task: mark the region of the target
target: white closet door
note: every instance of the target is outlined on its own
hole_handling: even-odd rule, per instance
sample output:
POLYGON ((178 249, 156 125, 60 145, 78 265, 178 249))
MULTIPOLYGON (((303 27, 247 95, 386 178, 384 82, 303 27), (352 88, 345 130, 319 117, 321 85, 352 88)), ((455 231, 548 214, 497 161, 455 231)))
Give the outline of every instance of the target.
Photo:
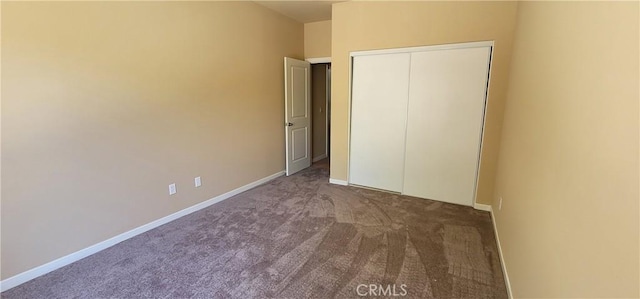
POLYGON ((471 206, 474 199, 486 94, 490 56, 490 47, 441 50, 412 53, 406 146, 406 157, 403 192, 408 195, 471 206))
POLYGON ((349 182, 353 184, 392 191, 401 192, 403 184, 406 121, 409 80, 410 54, 406 53, 354 57, 352 71, 352 95, 351 132, 349 182))

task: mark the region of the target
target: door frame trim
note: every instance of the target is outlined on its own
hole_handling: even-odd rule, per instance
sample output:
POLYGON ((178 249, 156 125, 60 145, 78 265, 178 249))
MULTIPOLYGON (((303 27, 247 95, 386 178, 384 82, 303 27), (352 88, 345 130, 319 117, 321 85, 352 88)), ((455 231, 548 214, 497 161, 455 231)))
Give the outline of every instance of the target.
POLYGON ((355 51, 350 52, 350 57, 375 55, 386 54, 406 53, 443 50, 460 49, 470 48, 489 47, 494 47, 494 41, 480 41, 476 42, 455 43, 438 45, 418 46, 414 47, 394 48, 373 50, 355 51))
POLYGON ((304 60, 312 64, 329 63, 331 63, 331 57, 321 57, 317 58, 307 58, 304 60))

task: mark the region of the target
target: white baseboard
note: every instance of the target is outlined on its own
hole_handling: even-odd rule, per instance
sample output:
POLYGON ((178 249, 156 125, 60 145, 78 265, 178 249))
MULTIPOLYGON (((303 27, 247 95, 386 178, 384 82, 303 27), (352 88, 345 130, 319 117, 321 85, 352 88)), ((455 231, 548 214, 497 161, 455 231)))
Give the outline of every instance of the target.
POLYGON ((322 154, 324 155, 321 155, 312 159, 312 162, 316 162, 321 160, 327 158, 327 154, 322 154))
POLYGON ((55 260, 0 281, 0 293, 33 279, 65 266, 110 247, 131 238, 184 216, 205 208, 260 185, 286 174, 284 170, 276 173, 243 186, 205 201, 179 211, 164 217, 143 225, 121 234, 101 242, 75 252, 55 260))
POLYGON ((508 298, 512 299, 513 297, 512 291, 508 274, 505 262, 497 229, 495 217, 493 211, 492 206, 489 205, 489 211, 491 215, 492 222, 497 245, 504 278, 508 294, 508 298))
POLYGON ((348 185, 348 182, 343 180, 334 179, 330 178, 329 181, 329 183, 334 184, 346 186, 348 185))
POLYGON ((482 204, 478 203, 475 203, 474 206, 475 209, 479 210, 486 211, 490 212, 492 209, 491 205, 482 204))

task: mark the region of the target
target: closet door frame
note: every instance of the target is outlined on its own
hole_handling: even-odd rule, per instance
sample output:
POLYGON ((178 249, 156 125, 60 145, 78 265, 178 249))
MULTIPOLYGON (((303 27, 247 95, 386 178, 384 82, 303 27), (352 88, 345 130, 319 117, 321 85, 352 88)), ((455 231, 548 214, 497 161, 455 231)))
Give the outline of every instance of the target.
POLYGON ((347 163, 347 182, 350 182, 351 150, 351 137, 352 95, 353 73, 354 57, 384 54, 405 53, 459 49, 471 48, 490 47, 490 53, 488 73, 487 84, 484 103, 482 121, 482 125, 480 141, 476 171, 472 205, 476 208, 483 205, 476 204, 477 198, 477 193, 482 154, 484 147, 483 145, 484 141, 487 108, 489 103, 489 99, 491 76, 491 71, 493 59, 494 41, 480 41, 476 42, 456 43, 436 45, 386 49, 357 51, 350 52, 349 63, 349 77, 348 118, 349 128, 347 136, 349 141, 347 144, 348 148, 347 163))

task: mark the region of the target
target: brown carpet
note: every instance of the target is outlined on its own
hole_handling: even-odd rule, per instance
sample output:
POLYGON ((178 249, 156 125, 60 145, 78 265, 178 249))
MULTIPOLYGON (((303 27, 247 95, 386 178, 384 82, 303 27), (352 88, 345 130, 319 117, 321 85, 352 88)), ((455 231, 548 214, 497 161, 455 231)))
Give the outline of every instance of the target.
POLYGON ((128 240, 101 252, 2 293, 2 298, 332 298, 362 298, 358 295, 384 295, 388 297, 427 298, 507 298, 489 213, 466 207, 358 188, 328 184, 328 165, 325 161, 291 177, 283 177, 128 240))

